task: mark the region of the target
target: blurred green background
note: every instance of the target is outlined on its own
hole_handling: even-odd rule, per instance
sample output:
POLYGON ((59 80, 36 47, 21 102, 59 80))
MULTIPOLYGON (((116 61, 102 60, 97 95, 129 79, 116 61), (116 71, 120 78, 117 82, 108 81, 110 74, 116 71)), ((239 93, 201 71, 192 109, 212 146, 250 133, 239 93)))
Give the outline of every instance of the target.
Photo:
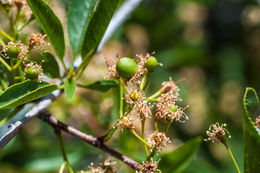
MULTIPOLYGON (((252 0, 145 0, 133 13, 129 19, 119 28, 105 47, 95 58, 82 79, 82 83, 102 79, 107 70, 104 57, 112 58, 117 55, 133 57, 137 53, 143 53, 155 51, 155 55, 163 66, 157 68, 152 77, 150 87, 150 93, 156 91, 164 80, 168 80, 170 76, 175 80, 186 79, 178 84, 181 89, 182 104, 190 106, 185 110, 190 119, 185 124, 175 123, 170 129, 167 135, 171 137, 172 143, 163 152, 171 151, 184 142, 194 137, 201 135, 205 138, 205 132, 211 124, 216 122, 227 123, 227 128, 230 132, 232 137, 228 142, 241 170, 243 166, 242 129, 242 97, 245 87, 250 86, 259 91, 260 85, 260 40, 260 7, 256 1, 252 0)), ((62 158, 57 141, 50 126, 35 118, 29 125, 12 140, 0 153, 0 173, 19 172, 56 172, 62 163, 62 158)), ((72 103, 68 103, 64 97, 59 98, 49 109, 57 118, 86 132, 95 135, 101 135, 115 123, 117 116, 117 104, 114 100, 117 96, 117 90, 112 90, 106 93, 101 93, 79 89, 72 103)), ((212 144, 203 142, 200 150, 197 156, 186 169, 185 173, 229 173, 236 171, 223 145, 212 144)), ((105 159, 108 155, 66 134, 65 141, 69 159, 76 170, 86 169, 91 162, 95 163, 105 159)), ((118 132, 108 144, 128 156, 140 161, 145 158, 142 146, 128 131, 118 132)), ((52 1, 59 17, 63 17, 67 1, 52 1)), ((125 166, 119 162, 119 172, 132 172, 125 166)), ((1 12, 1 25, 4 25, 4 16, 1 12)), ((151 131, 152 127, 148 126, 146 131, 151 131)))

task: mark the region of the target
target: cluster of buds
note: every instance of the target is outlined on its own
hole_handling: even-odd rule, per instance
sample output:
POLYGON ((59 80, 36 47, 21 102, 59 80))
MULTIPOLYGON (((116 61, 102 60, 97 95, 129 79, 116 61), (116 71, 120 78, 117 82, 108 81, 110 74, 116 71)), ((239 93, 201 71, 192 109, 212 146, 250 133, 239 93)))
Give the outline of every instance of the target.
POLYGON ((39 48, 44 45, 46 44, 45 37, 46 39, 46 35, 42 35, 42 34, 38 32, 39 33, 35 33, 31 34, 28 40, 29 42, 29 47, 32 48, 39 48))
POLYGON ((231 138, 231 136, 227 129, 225 128, 227 125, 225 123, 220 125, 217 121, 215 124, 211 124, 208 131, 206 131, 206 133, 208 137, 209 138, 203 140, 207 142, 210 141, 214 142, 212 143, 217 143, 219 142, 224 143, 226 142, 225 137, 226 134, 228 134, 228 137, 231 138))
POLYGON ((154 131, 150 136, 148 139, 148 143, 154 148, 156 148, 157 151, 161 151, 163 147, 164 147, 168 144, 166 143, 171 143, 170 138, 166 137, 165 133, 161 132, 154 131))
POLYGON ((117 124, 118 127, 122 130, 125 128, 129 130, 134 129, 133 121, 134 121, 133 117, 131 116, 125 116, 121 118, 120 118, 119 122, 117 124))
POLYGON ((155 172, 160 173, 162 172, 157 168, 158 166, 159 161, 155 161, 151 160, 150 162, 148 161, 142 162, 142 163, 138 168, 136 172, 137 173, 157 173, 155 172))
MULTIPOLYGON (((88 168, 90 169, 91 173, 115 173, 117 172, 116 165, 117 165, 116 161, 112 161, 112 159, 110 158, 107 159, 102 162, 98 164, 100 165, 96 167, 95 168, 93 163, 92 162, 88 168)), ((81 173, 85 173, 85 171, 82 171, 81 172, 81 173)), ((90 171, 86 171, 87 172, 88 172, 90 171)))
POLYGON ((28 46, 24 45, 26 44, 21 43, 21 41, 16 41, 18 42, 10 42, 5 46, 3 48, 1 52, 1 53, 6 59, 13 58, 26 59, 26 57, 29 51, 28 50, 28 46))

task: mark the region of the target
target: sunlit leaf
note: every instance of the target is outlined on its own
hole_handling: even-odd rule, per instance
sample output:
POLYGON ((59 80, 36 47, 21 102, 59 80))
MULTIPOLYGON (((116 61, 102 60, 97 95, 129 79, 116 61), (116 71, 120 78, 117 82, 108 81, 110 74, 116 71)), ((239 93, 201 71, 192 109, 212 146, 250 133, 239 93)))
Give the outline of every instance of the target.
POLYGON ((110 79, 112 80, 101 80, 94 83, 83 85, 84 84, 79 84, 78 86, 89 89, 93 90, 102 91, 100 92, 105 92, 112 88, 117 87, 118 87, 118 81, 116 80, 110 79))
POLYGON ((162 155, 161 160, 159 163, 160 169, 164 172, 174 173, 181 172, 185 169, 192 160, 199 149, 202 141, 202 139, 201 137, 197 137, 185 143, 180 147, 173 151, 162 155))
POLYGON ((44 96, 52 92, 53 91, 58 89, 58 85, 50 84, 46 82, 39 82, 28 80, 26 80, 26 81, 12 85, 3 92, 1 93, 0 98, 0 110, 3 109, 7 109, 15 107, 34 100, 44 96))
POLYGON ((244 144, 244 173, 255 173, 259 172, 260 168, 260 154, 259 156, 260 150, 260 136, 255 126, 252 121, 252 119, 254 116, 257 110, 259 104, 259 100, 256 91, 252 88, 246 88, 246 89, 243 101, 244 110, 243 121, 243 130, 244 140, 243 138, 244 144))
POLYGON ((48 4, 43 0, 27 0, 27 2, 30 7, 32 11, 34 16, 40 25, 47 36, 56 53, 61 60, 63 59, 65 48, 64 34, 62 25, 59 19, 54 13, 48 4))
POLYGON ((71 79, 67 78, 65 82, 65 94, 67 99, 70 100, 71 100, 75 92, 76 88, 76 82, 74 78, 71 79))

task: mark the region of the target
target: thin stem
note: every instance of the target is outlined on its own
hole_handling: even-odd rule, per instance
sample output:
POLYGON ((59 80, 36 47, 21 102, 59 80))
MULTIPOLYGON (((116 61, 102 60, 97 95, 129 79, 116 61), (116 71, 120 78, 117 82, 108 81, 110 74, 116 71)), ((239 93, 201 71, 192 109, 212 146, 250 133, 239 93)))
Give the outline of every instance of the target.
POLYGON ((58 139, 62 153, 63 159, 67 164, 66 165, 69 171, 69 173, 74 173, 74 172, 69 163, 66 153, 63 139, 61 132, 59 129, 55 129, 55 133, 58 139))
POLYGON ((13 70, 15 70, 19 67, 23 60, 23 58, 22 58, 13 66, 13 70))
POLYGON ((111 139, 111 138, 115 132, 118 128, 117 126, 113 126, 107 133, 107 134, 99 138, 103 140, 103 142, 106 142, 111 139))
POLYGON ((154 124, 156 132, 160 131, 158 129, 158 124, 156 120, 155 119, 154 124))
POLYGON ((144 100, 152 102, 158 102, 158 99, 154 98, 148 98, 144 99, 144 100))
POLYGON ((123 117, 123 84, 124 86, 122 78, 120 78, 120 92, 119 90, 120 94, 119 98, 120 96, 119 100, 120 98, 120 102, 119 113, 120 117, 123 117))
MULTIPOLYGON (((145 119, 141 121, 142 125, 142 138, 145 139, 145 119)), ((146 145, 144 143, 145 153, 147 157, 149 155, 148 150, 146 145)))
POLYGON ((172 122, 171 121, 167 121, 166 128, 165 126, 164 133, 166 134, 167 133, 170 126, 172 122))
POLYGON ((15 41, 15 39, 9 35, 1 29, 0 30, 0 34, 1 34, 11 41, 15 41))
POLYGON ((230 156, 237 171, 237 173, 240 173, 240 171, 235 159, 226 141, 224 142, 223 143, 227 150, 230 156))
POLYGON ((152 148, 149 143, 142 138, 141 138, 133 129, 129 131, 142 142, 150 148, 152 148))
POLYGON ((17 29, 16 34, 18 34, 22 29, 23 31, 24 27, 26 27, 29 23, 30 25, 31 20, 32 22, 34 18, 32 17, 24 23, 21 27, 17 29))
POLYGON ((158 91, 149 97, 147 98, 149 99, 153 99, 161 95, 161 90, 158 90, 158 91))
POLYGON ((147 158, 146 160, 149 161, 151 159, 152 159, 156 152, 157 151, 156 148, 153 148, 152 152, 150 154, 147 158))
POLYGON ((146 72, 143 77, 140 85, 140 89, 143 90, 146 80, 147 72, 146 72))
POLYGON ((64 162, 63 163, 60 168, 59 171, 59 173, 63 173, 66 165, 68 163, 64 162))
POLYGON ((11 72, 12 70, 12 68, 3 60, 1 56, 0 57, 0 62, 4 64, 3 65, 7 68, 7 70, 11 72))
POLYGON ((147 87, 149 83, 152 73, 150 72, 148 72, 146 79, 145 85, 143 86, 142 90, 146 90, 147 87))

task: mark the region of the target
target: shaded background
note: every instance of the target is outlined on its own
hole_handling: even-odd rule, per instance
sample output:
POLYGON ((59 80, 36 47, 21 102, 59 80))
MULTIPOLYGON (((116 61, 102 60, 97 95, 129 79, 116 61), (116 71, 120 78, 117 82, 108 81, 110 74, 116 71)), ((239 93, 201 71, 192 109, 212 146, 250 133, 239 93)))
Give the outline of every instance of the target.
MULTIPOLYGON (((171 137, 172 143, 163 152, 171 151, 187 140, 199 135, 204 135, 210 124, 217 122, 225 123, 232 136, 228 141, 241 170, 243 166, 242 147, 242 97, 245 87, 250 86, 259 91, 260 85, 260 75, 258 71, 260 67, 260 6, 254 0, 146 0, 137 8, 131 16, 118 30, 102 51, 95 58, 91 64, 86 70, 81 82, 89 82, 101 79, 107 71, 105 57, 110 58, 116 57, 116 55, 133 57, 137 53, 156 52, 156 56, 163 67, 158 67, 151 78, 150 93, 155 92, 160 86, 163 81, 168 80, 170 76, 175 80, 186 79, 178 84, 181 89, 182 104, 190 107, 185 110, 190 119, 185 124, 175 123, 170 129, 167 135, 171 137)), ((59 146, 52 129, 40 120, 35 119, 13 140, 0 153, 0 172, 56 172, 62 162, 59 146)), ((59 119, 93 135, 101 135, 115 123, 117 116, 116 90, 111 90, 106 93, 100 93, 87 90, 77 89, 77 93, 72 103, 68 103, 63 96, 53 103, 49 110, 59 119)), ((185 172, 190 173, 210 173, 219 172, 226 173, 235 172, 234 166, 223 145, 203 143, 197 156, 188 167, 185 172)), ((86 169, 90 162, 97 162, 105 159, 107 155, 96 149, 68 135, 64 135, 69 159, 76 170, 86 169)), ((109 144, 123 153, 137 160, 144 160, 145 156, 142 145, 128 132, 124 131, 116 134, 109 144)), ((67 2, 65 0, 51 2, 59 17, 65 21, 65 15, 64 11, 67 2)), ((119 172, 132 172, 129 168, 119 162, 119 172)), ((1 12, 1 25, 5 25, 4 14, 1 12)), ((146 130, 151 133, 153 127, 148 125, 146 130)), ((66 54, 70 55, 69 49, 66 54)))

